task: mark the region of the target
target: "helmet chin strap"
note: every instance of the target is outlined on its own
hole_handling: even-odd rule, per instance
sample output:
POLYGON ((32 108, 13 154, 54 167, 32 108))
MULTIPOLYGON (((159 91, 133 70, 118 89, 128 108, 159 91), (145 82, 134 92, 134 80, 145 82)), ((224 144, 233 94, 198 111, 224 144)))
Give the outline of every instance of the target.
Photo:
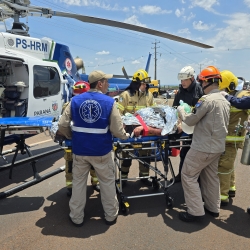
MULTIPOLYGON (((203 86, 202 89, 203 91, 208 87, 215 83, 219 84, 219 81, 221 80, 217 79, 213 79, 213 81, 208 81, 208 86, 207 84, 204 88, 203 86)), ((200 85, 202 86, 202 84, 200 85)))
POLYGON ((203 92, 207 87, 211 86, 214 82, 210 82, 209 84, 204 87, 202 87, 203 92))

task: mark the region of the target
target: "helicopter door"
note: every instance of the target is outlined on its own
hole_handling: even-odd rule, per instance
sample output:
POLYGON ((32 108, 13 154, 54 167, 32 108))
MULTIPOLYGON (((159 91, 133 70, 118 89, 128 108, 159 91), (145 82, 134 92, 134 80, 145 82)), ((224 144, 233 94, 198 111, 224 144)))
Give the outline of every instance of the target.
POLYGON ((30 70, 29 83, 30 81, 29 90, 29 94, 28 109, 27 116, 52 116, 57 117, 61 114, 62 106, 62 84, 64 81, 60 72, 60 70, 57 64, 49 62, 45 62, 44 61, 45 65, 40 65, 43 63, 39 62, 39 64, 30 65, 30 70))

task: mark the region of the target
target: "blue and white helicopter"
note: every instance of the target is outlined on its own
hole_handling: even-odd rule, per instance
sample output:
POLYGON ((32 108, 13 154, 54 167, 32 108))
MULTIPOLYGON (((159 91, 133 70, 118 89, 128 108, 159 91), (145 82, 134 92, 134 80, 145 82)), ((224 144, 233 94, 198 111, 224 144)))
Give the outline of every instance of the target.
MULTIPOLYGON (((84 22, 116 27, 135 31, 153 35, 204 48, 213 48, 211 46, 174 35, 151 29, 130 24, 94 17, 56 11, 47 8, 31 5, 29 0, 0 0, 0 20, 3 21, 8 18, 14 18, 12 29, 0 33, 0 129, 1 133, 0 144, 0 155, 4 144, 14 142, 11 140, 12 134, 18 134, 31 135, 25 128, 28 126, 34 127, 36 132, 38 127, 45 127, 52 122, 53 117, 58 117, 61 113, 63 104, 71 99, 72 95, 72 85, 78 81, 87 79, 87 74, 79 74, 78 70, 83 66, 78 58, 74 60, 71 54, 68 46, 56 42, 47 38, 40 39, 29 36, 28 32, 29 28, 26 24, 20 22, 20 18, 28 16, 36 16, 49 18, 54 17, 74 18, 80 21, 84 22), (12 132, 18 130, 15 126, 19 126, 19 132, 12 132)), ((118 94, 127 87, 130 82, 128 79, 113 79, 110 82, 110 95, 118 94)))

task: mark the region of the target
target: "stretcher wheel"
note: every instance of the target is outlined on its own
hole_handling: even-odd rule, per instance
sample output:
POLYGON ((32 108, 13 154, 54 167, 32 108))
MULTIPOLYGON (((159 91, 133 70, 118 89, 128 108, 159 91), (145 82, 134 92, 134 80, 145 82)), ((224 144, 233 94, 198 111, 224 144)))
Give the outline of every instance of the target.
POLYGON ((157 190, 161 187, 160 186, 157 180, 153 180, 152 183, 153 188, 156 190, 157 190))
POLYGON ((168 207, 171 208, 173 207, 174 203, 174 202, 173 198, 167 195, 166 196, 166 202, 168 207))
POLYGON ((120 207, 121 211, 124 215, 128 215, 129 213, 129 203, 127 202, 122 202, 124 201, 120 202, 120 207))

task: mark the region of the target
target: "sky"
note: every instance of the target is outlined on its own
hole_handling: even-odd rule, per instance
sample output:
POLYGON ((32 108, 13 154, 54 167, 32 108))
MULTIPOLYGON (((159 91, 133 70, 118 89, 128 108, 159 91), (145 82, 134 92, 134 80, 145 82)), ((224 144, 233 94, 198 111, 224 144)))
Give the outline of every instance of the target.
MULTIPOLYGON (((146 34, 100 25, 85 23, 70 18, 56 17, 49 18, 37 17, 27 17, 20 20, 30 26, 30 36, 39 38, 48 37, 55 41, 69 46, 73 57, 79 56, 83 59, 87 74, 94 70, 102 70, 107 73, 122 74, 122 66, 124 66, 128 74, 132 75, 138 69, 145 68, 148 54, 152 52, 152 57, 149 72, 150 77, 155 80, 155 56, 157 60, 156 77, 164 85, 178 85, 177 74, 183 67, 188 65, 192 66, 197 74, 205 67, 211 65, 215 66, 221 70, 230 70, 237 76, 250 80, 250 27, 250 0, 128 0, 124 1, 102 0, 30 0, 31 4, 59 11, 103 18, 124 22, 153 29, 201 42, 213 46, 213 49, 205 49, 146 34), (157 47, 155 55, 155 46, 157 47)), ((7 20, 5 24, 10 25, 11 21, 7 20)), ((4 26, 0 26, 3 32, 4 26)))

